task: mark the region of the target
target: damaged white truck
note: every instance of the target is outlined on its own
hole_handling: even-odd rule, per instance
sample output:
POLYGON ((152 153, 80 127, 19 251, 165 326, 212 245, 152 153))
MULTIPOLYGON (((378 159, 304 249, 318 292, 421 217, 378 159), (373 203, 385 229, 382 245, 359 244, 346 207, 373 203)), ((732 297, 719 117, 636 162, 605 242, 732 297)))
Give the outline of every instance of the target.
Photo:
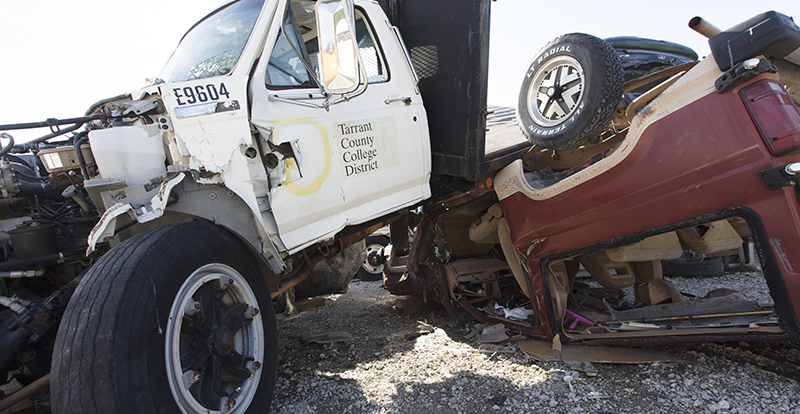
POLYGON ((329 1, 242 0, 228 2, 193 26, 184 36, 155 83, 132 93, 97 102, 82 118, 16 125, 10 127, 50 126, 52 133, 27 144, 14 145, 12 136, 4 133, 2 156, 3 257, 2 302, 4 306, 1 373, 24 384, 51 382, 53 412, 107 413, 118 412, 239 412, 268 410, 276 375, 276 334, 272 299, 291 288, 308 284, 309 295, 342 291, 363 261, 365 237, 385 224, 388 217, 429 197, 430 159, 426 120, 414 74, 400 38, 377 3, 329 1), (343 287, 330 281, 344 274, 343 287))
MULTIPOLYGON (((787 35, 731 58, 728 66, 710 59, 664 69, 668 71, 625 83, 617 52, 603 40, 582 34, 560 37, 540 54, 543 66, 532 65, 522 87, 519 110, 489 112, 487 106, 489 0, 452 4, 425 0, 232 0, 208 15, 186 33, 158 79, 149 87, 95 103, 82 118, 0 126, 0 130, 49 126, 51 134, 19 146, 4 132, 2 150, 0 304, 9 308, 0 314, 0 371, 27 387, 1 401, 1 406, 51 383, 51 405, 55 413, 236 413, 268 411, 275 384, 277 348, 272 298, 306 285, 309 295, 340 291, 335 275, 352 276, 363 261, 365 237, 388 223, 394 248, 384 268, 406 270, 402 277, 426 299, 440 302, 454 315, 461 312, 540 338, 560 333, 568 340, 624 340, 633 336, 616 328, 620 309, 594 309, 591 314, 573 299, 577 266, 596 256, 603 266, 592 277, 615 282, 626 268, 620 287, 644 281, 648 309, 679 296, 661 281, 661 260, 682 255, 678 236, 650 251, 639 246, 657 235, 724 222, 730 251, 752 236, 776 305, 748 311, 746 327, 721 332, 784 338, 797 334, 795 253, 784 249, 799 237, 794 175, 800 173, 800 112, 779 81, 796 83, 800 30, 785 15, 769 15, 787 35), (682 152, 653 149, 672 144, 652 131, 684 131, 710 108, 724 108, 726 117, 713 118, 738 131, 736 145, 720 145, 712 127, 694 128, 704 138, 681 143, 682 152), (509 294, 529 317, 514 323, 487 311, 486 302, 509 294), (665 185, 650 166, 661 163, 695 174, 665 185), (593 317, 603 330, 565 331, 565 315, 593 317), (643 205, 637 220, 622 221, 630 188, 646 188, 632 200, 643 205), (610 264, 603 253, 628 246, 637 254, 610 264), (413 244, 408 244, 414 216, 420 218, 413 244), (712 180, 721 196, 706 201, 712 180), (783 79, 762 53, 776 57, 783 79), (636 91, 638 98, 620 102, 623 93, 636 91), (737 164, 744 154, 756 160, 744 166, 737 164), (762 141, 762 125, 776 136, 762 141), (642 184, 653 175, 660 186, 642 184), (421 218, 408 212, 423 205, 421 218), (782 104, 777 116, 767 104, 782 104), (623 191, 614 184, 634 180, 623 191), (586 227, 580 238, 569 231, 586 227), (744 104, 737 91, 753 99, 744 104)), ((664 339, 675 333, 654 325, 647 338, 664 339)), ((691 338, 716 337, 717 330, 684 330, 691 338)), ((733 42, 747 27, 729 32, 733 42)))

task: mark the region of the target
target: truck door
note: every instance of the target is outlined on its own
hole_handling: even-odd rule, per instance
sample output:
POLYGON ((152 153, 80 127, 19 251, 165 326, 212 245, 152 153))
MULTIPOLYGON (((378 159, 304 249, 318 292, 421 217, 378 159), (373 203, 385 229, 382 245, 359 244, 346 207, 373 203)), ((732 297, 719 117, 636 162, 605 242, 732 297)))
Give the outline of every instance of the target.
POLYGON ((343 101, 338 95, 325 96, 319 87, 317 27, 313 1, 289 1, 282 16, 276 16, 262 56, 249 85, 252 102, 252 122, 258 133, 264 160, 270 176, 269 202, 282 240, 289 251, 295 251, 322 238, 331 238, 346 225, 364 222, 420 201, 430 195, 428 184, 430 168, 426 118, 421 99, 416 91, 413 74, 395 36, 378 5, 370 4, 355 8, 354 25, 356 38, 365 74, 366 89, 343 101))

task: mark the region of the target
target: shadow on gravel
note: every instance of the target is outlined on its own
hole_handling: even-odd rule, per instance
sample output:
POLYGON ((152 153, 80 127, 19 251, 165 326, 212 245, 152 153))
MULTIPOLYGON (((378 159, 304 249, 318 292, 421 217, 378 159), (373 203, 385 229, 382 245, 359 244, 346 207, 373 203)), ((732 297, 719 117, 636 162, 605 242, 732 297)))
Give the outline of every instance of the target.
MULTIPOLYGON (((522 405, 517 401, 518 397, 523 396, 539 395, 546 396, 542 392, 540 383, 520 386, 510 381, 486 375, 479 375, 469 371, 460 371, 439 381, 430 383, 423 383, 418 381, 400 382, 393 384, 396 393, 392 398, 392 403, 384 405, 385 411, 398 412, 409 412, 425 414, 454 413, 467 412, 477 414, 495 413, 502 408, 514 406, 523 409, 533 408, 526 404, 522 405), (505 390, 499 393, 493 393, 489 390, 505 390), (403 410, 404 407, 413 407, 410 411, 403 410)), ((570 391, 565 384, 560 390, 562 395, 570 391)))

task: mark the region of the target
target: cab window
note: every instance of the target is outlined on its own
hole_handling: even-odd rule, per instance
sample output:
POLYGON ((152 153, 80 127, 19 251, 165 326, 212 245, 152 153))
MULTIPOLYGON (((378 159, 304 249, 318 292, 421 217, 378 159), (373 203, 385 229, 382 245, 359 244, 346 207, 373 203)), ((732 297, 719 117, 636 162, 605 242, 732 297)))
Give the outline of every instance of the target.
POLYGON ((222 8, 208 16, 197 24, 185 34, 160 74, 159 78, 166 82, 177 82, 201 79, 228 74, 237 63, 249 38, 265 0, 240 0, 222 8))
MULTIPOLYGON (((269 58, 266 76, 266 86, 272 89, 318 88, 316 81, 320 76, 319 71, 317 32, 314 10, 314 2, 304 1, 290 1, 279 35, 269 58)), ((355 15, 355 26, 356 38, 368 83, 381 83, 389 80, 388 70, 379 46, 373 35, 372 28, 363 12, 356 8, 355 15)))

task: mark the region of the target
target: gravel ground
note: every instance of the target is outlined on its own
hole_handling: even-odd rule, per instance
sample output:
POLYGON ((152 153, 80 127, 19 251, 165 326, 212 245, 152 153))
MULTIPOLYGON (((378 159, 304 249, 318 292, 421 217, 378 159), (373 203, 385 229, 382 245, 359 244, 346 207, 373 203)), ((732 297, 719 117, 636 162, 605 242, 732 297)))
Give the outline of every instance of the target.
MULTIPOLYGON (((473 326, 473 321, 459 324, 442 309, 401 317, 394 308, 395 297, 388 294, 378 282, 354 282, 347 293, 327 296, 325 306, 288 316, 278 315, 280 359, 277 387, 272 412, 282 414, 309 413, 523 413, 532 412, 567 413, 800 413, 800 372, 800 344, 782 342, 717 344, 709 343, 655 348, 666 350, 683 359, 685 363, 628 365, 594 364, 600 373, 594 378, 570 369, 561 362, 537 362, 513 345, 491 346, 463 339, 473 326), (298 335, 340 331, 351 333, 353 341, 323 345, 302 343, 298 335), (404 335, 413 331, 421 321, 434 326, 434 332, 412 340, 405 340, 404 335), (479 349, 504 349, 514 353, 480 353, 479 349)), ((734 283, 759 277, 756 271, 743 275, 714 278, 672 280, 683 291, 697 290, 698 295, 705 292, 703 284, 732 287, 734 283)), ((749 297, 766 288, 750 282, 752 292, 745 292, 749 297)), ((758 301, 770 301, 768 296, 758 301)))
MULTIPOLYGON (((324 306, 292 315, 278 315, 280 361, 277 386, 272 412, 280 414, 399 413, 430 414, 471 413, 589 413, 593 414, 652 413, 800 413, 800 343, 772 342, 706 343, 653 348, 670 352, 686 362, 677 364, 657 364, 625 365, 594 364, 599 371, 597 377, 589 377, 559 362, 537 362, 513 345, 498 346, 481 344, 463 337, 472 330, 474 322, 459 323, 442 309, 401 317, 394 308, 395 298, 383 289, 380 282, 353 282, 346 294, 328 295, 324 306), (353 336, 353 341, 324 345, 303 343, 298 335, 345 331, 353 336), (433 325, 433 332, 410 341, 404 335, 413 332, 421 321, 433 325), (486 349, 508 350, 514 353, 480 353, 486 349)), ((671 282, 683 292, 699 295, 721 285, 739 290, 764 304, 771 301, 760 273, 750 271, 713 278, 669 278, 671 282)), ((36 414, 50 414, 49 394, 36 399, 36 414)))

